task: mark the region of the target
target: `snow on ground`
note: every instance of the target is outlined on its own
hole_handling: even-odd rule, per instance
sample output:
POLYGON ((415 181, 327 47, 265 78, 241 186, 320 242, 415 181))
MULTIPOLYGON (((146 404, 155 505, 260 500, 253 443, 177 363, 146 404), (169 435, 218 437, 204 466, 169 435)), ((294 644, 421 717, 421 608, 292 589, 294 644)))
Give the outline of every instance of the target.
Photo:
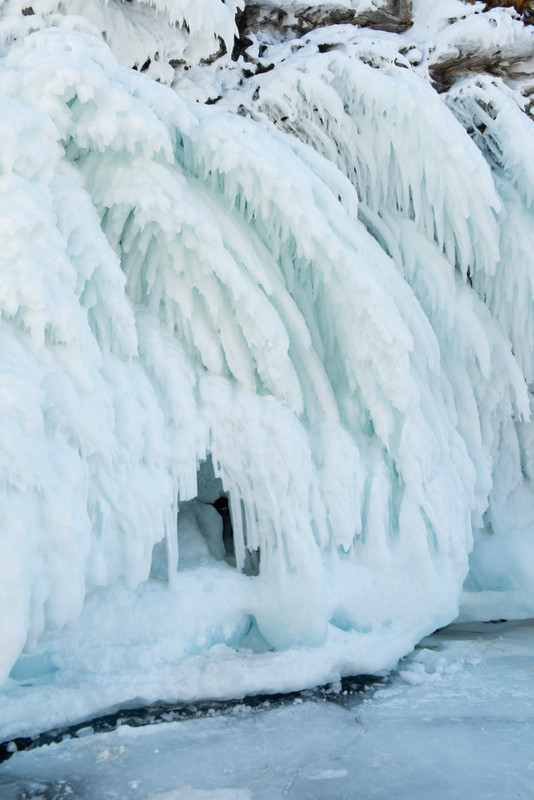
POLYGON ((287 704, 265 703, 257 709, 238 704, 197 718, 139 728, 122 727, 110 733, 94 734, 90 726, 79 731, 77 738, 16 754, 0 767, 0 796, 5 800, 23 798, 60 798, 164 800, 260 800, 325 798, 329 800, 383 798, 495 800, 534 796, 534 620, 516 623, 454 625, 425 639, 386 682, 357 695, 305 693, 287 704))

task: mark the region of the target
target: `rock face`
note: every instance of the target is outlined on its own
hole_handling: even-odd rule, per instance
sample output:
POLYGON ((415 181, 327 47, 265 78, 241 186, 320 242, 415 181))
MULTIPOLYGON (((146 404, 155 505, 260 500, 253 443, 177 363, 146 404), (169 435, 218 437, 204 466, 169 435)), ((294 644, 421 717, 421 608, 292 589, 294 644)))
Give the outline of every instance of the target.
POLYGON ((270 30, 278 36, 302 36, 317 28, 342 24, 346 24, 399 33, 409 28, 412 23, 410 0, 386 0, 381 4, 361 10, 351 8, 346 5, 329 2, 313 5, 297 1, 277 4, 273 2, 247 2, 243 11, 238 14, 237 23, 241 36, 262 30, 270 30))
POLYGON ((454 45, 428 54, 428 71, 436 89, 441 92, 449 89, 457 81, 470 75, 488 75, 500 78, 511 85, 517 86, 527 101, 524 107, 528 113, 531 107, 529 99, 534 89, 534 55, 533 40, 529 24, 531 12, 526 4, 508 2, 510 3, 488 3, 482 13, 477 15, 480 19, 480 31, 484 31, 484 36, 471 38, 467 24, 472 18, 450 20, 453 24, 451 30, 457 29, 459 35, 454 38, 454 45), (501 11, 501 7, 514 8, 522 15, 522 22, 512 14, 501 11), (501 35, 505 28, 510 30, 515 26, 518 36, 501 35))
POLYGON ((485 45, 481 46, 477 43, 466 41, 457 43, 455 52, 450 54, 445 53, 440 55, 438 59, 429 63, 429 72, 436 89, 441 92, 447 90, 458 80, 469 75, 486 74, 506 79, 512 81, 529 81, 533 75, 534 59, 531 40, 525 40, 522 45, 514 42, 507 47, 506 43, 498 42, 489 42, 485 45))
MULTIPOLYGON (((486 11, 490 9, 498 7, 509 8, 513 8, 524 17, 525 21, 529 22, 534 19, 534 4, 533 0, 487 0, 485 8, 486 11)), ((464 1, 473 4, 479 0, 466 0, 464 1)))

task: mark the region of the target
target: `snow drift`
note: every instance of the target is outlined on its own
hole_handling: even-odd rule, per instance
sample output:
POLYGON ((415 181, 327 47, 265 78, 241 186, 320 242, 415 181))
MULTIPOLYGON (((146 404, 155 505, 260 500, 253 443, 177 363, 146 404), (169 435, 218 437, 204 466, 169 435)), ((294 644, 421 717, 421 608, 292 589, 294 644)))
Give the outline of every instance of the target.
MULTIPOLYGON (((533 122, 518 106, 519 91, 492 77, 463 78, 439 96, 427 80, 422 53, 403 36, 339 26, 319 30, 296 42, 265 41, 261 50, 274 66, 241 85, 231 79, 219 104, 194 104, 174 91, 119 63, 93 27, 96 15, 168 16, 172 35, 186 42, 210 81, 217 64, 199 63, 192 36, 212 44, 217 34, 229 47, 237 4, 110 3, 79 16, 63 16, 51 1, 19 15, 12 1, 2 11, 4 46, 0 69, 1 380, 0 677, 4 684, 5 731, 20 723, 42 688, 84 675, 96 694, 58 712, 58 720, 133 697, 194 697, 281 689, 389 667, 423 635, 463 614, 476 618, 534 614, 532 457, 529 384, 533 376, 533 122), (209 672, 201 655, 228 668, 209 672)), ((524 47, 524 29, 505 12, 492 12, 504 31, 512 20, 524 47)), ((486 18, 469 6, 470 21, 486 18)))

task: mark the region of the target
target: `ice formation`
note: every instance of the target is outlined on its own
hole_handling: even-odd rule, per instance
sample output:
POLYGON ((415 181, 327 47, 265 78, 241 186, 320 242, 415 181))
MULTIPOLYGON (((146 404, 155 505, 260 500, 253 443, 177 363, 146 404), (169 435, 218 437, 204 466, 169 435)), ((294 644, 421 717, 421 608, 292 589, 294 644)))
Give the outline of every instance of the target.
MULTIPOLYGON (((0 5, 1 363, 0 677, 8 733, 43 685, 61 684, 62 676, 130 676, 57 719, 135 697, 196 697, 292 687, 346 673, 387 669, 423 635, 457 617, 492 618, 534 615, 534 469, 529 387, 533 381, 534 130, 527 101, 534 36, 509 10, 483 13, 480 5, 414 3, 414 26, 402 33, 329 25, 296 38, 290 24, 282 37, 256 29, 230 59, 240 2, 176 0, 145 2, 7 2, 0 5), (501 40, 513 69, 510 76, 454 74, 449 51, 477 38, 480 52, 501 40), (181 678, 139 681, 139 674, 186 664, 181 678), (226 678, 207 668, 201 657, 233 661, 226 678)), ((377 1, 337 4, 358 13, 376 13, 395 4, 377 1)), ((278 3, 290 21, 298 18, 296 3, 278 3)))

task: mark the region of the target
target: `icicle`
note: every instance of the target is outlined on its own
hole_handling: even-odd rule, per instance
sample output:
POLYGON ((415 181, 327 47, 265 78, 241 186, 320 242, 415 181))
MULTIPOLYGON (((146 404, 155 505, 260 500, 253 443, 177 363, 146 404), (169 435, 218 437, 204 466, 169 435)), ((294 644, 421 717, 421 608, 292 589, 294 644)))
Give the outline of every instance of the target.
MULTIPOLYGON (((57 641, 88 634, 97 652, 107 639, 151 643, 164 625, 167 664, 221 644, 238 648, 252 617, 268 648, 325 647, 332 657, 358 670, 369 633, 382 645, 380 664, 388 665, 424 633, 453 619, 458 609, 473 543, 472 579, 493 581, 479 528, 490 525, 510 565, 530 551, 526 520, 532 518, 529 461, 528 391, 505 334, 510 323, 503 297, 517 301, 518 317, 530 327, 531 286, 523 266, 514 273, 499 250, 511 237, 506 215, 520 208, 528 220, 531 190, 503 143, 511 110, 503 103, 490 152, 482 154, 430 85, 395 60, 395 49, 343 28, 346 47, 318 52, 318 32, 297 52, 258 79, 258 97, 250 102, 256 121, 210 106, 196 107, 118 65, 98 37, 58 28, 38 31, 10 47, 0 69, 0 90, 6 146, 2 152, 3 283, 0 287, 0 477, 6 512, 0 521, 0 617, 4 641, 0 677, 4 680, 24 646, 49 647, 40 632, 73 624, 57 641), (173 593, 150 577, 153 548, 164 541, 173 593), (200 498, 196 470, 210 456, 221 495, 200 498), (284 96, 280 111, 296 109, 284 132, 275 129, 277 96, 284 96), (510 159, 512 182, 492 161, 497 152, 510 159), (505 519, 512 512, 516 534, 507 538, 505 519)), ((157 13, 183 14, 200 36, 209 21, 193 3, 155 3, 157 13)), ((506 595, 510 606, 532 613, 531 588, 523 580, 506 595)), ((208 3, 228 21, 238 5, 208 3)), ((80 650, 66 645, 57 662, 66 665, 80 650)), ((319 34, 335 43, 340 29, 319 34)), ((525 234, 518 251, 525 253, 531 239, 525 234)))

